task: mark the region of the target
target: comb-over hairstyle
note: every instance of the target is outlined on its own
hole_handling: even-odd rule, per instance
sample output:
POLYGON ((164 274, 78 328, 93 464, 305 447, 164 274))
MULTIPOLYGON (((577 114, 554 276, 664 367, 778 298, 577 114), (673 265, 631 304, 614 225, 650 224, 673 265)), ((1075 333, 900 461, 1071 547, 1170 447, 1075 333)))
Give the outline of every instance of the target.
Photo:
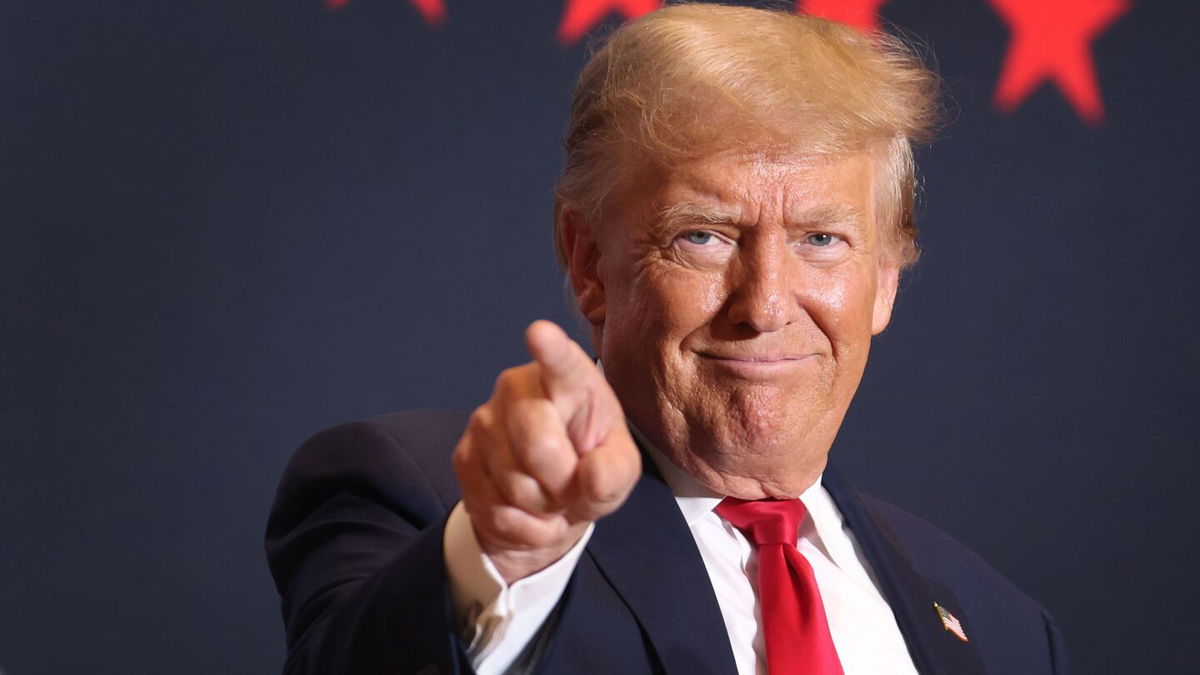
POLYGON ((571 207, 597 226, 603 219, 608 200, 650 169, 664 170, 681 161, 723 151, 774 152, 822 155, 858 151, 875 152, 879 169, 879 220, 886 251, 907 268, 917 257, 914 211, 916 183, 912 144, 928 140, 937 114, 937 78, 905 42, 884 33, 865 34, 841 24, 786 11, 710 4, 681 4, 654 11, 616 30, 587 62, 576 84, 565 142, 565 168, 555 193, 555 243, 560 262, 566 266, 560 232, 564 208, 571 207))

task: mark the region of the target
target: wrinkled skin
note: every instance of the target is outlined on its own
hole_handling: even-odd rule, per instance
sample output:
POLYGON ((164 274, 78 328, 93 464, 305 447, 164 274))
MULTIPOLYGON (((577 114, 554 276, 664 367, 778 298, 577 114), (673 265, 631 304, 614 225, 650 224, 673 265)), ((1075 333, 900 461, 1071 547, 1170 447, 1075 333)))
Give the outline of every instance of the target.
POLYGON ((881 241, 877 224, 876 164, 866 152, 828 157, 722 153, 678 166, 622 202, 599 229, 580 227, 572 239, 572 278, 608 378, 631 421, 666 455, 713 491, 743 498, 793 497, 815 482, 863 373, 872 336, 887 327, 896 291, 898 266, 881 241))
POLYGON ((540 571, 564 555, 585 534, 588 524, 616 510, 624 502, 641 472, 641 457, 631 437, 619 401, 586 352, 553 323, 538 320, 525 331, 532 362, 502 371, 490 399, 473 412, 468 427, 454 451, 454 466, 462 491, 462 500, 479 543, 505 581, 510 583, 540 571))
POLYGON ((640 475, 640 456, 626 426, 626 416, 661 451, 703 484, 720 493, 747 499, 795 497, 816 480, 862 375, 872 336, 887 327, 896 290, 899 265, 878 237, 875 158, 866 152, 829 157, 720 153, 679 165, 626 190, 598 224, 568 207, 563 213, 562 233, 572 286, 604 366, 603 374, 561 330, 546 322, 535 322, 526 334, 533 361, 501 373, 491 399, 477 409, 455 452, 455 467, 478 541, 508 583, 540 571, 566 553, 591 523, 620 507, 640 475))

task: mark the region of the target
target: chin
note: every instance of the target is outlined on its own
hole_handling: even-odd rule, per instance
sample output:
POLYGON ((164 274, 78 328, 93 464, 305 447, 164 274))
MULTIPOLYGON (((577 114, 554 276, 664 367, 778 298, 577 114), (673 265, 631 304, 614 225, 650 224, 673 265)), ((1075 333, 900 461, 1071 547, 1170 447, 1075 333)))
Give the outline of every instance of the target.
POLYGON ((807 435, 806 429, 812 428, 813 421, 806 415, 795 413, 812 409, 813 401, 798 401, 789 396, 779 396, 777 391, 769 389, 751 389, 730 400, 727 413, 728 437, 732 440, 737 439, 741 444, 764 451, 770 451, 775 448, 793 446, 792 437, 807 435))

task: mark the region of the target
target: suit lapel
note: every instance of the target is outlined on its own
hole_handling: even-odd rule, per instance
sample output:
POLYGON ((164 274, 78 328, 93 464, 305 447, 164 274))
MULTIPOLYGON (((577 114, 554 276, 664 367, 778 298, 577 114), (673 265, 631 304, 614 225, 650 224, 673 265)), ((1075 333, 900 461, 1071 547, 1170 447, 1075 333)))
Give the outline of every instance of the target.
POLYGON ((615 513, 598 522, 587 550, 601 572, 636 618, 658 656, 663 672, 692 674, 737 672, 720 610, 705 567, 694 540, 667 485, 654 471, 652 461, 643 457, 647 469, 624 506, 615 513))
POLYGON ((858 542, 873 571, 890 606, 916 666, 924 675, 967 675, 985 672, 973 642, 964 642, 944 626, 936 608, 935 602, 955 617, 961 618, 965 615, 953 595, 947 590, 920 575, 885 526, 874 517, 839 471, 830 464, 823 475, 822 483, 838 507, 858 542))
MULTIPOLYGON (((702 560, 670 489, 656 472, 652 461, 644 456, 646 471, 622 508, 599 522, 586 550, 599 569, 636 618, 656 652, 664 672, 693 674, 737 672, 717 601, 702 560)), ((950 591, 919 574, 885 525, 870 512, 840 472, 831 464, 823 474, 823 483, 854 534, 889 603, 918 671, 925 675, 970 675, 986 672, 973 642, 963 642, 945 627, 934 606, 935 602, 960 620, 966 615, 950 591)))

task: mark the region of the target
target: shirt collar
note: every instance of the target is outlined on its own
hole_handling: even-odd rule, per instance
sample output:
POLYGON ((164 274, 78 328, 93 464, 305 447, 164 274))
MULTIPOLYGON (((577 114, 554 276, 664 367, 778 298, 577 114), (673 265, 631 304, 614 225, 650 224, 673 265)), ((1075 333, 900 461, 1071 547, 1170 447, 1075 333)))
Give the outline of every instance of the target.
MULTIPOLYGON (((822 485, 823 475, 819 475, 816 481, 799 496, 809 515, 801 529, 801 536, 807 536, 832 559, 835 564, 844 569, 860 569, 860 565, 848 565, 849 560, 862 559, 854 549, 852 534, 840 536, 845 530, 844 519, 829 494, 822 485)), ((714 512, 715 508, 725 497, 701 484, 649 442, 635 425, 628 423, 632 434, 649 456, 670 488, 689 527, 710 514, 719 518, 714 512)), ((597 359, 597 366, 603 374, 603 364, 597 359)))
POLYGON ((717 505, 723 500, 724 496, 699 483, 660 451, 646 440, 637 429, 631 426, 632 432, 656 466, 670 488, 689 527, 701 518, 714 511, 717 505))

